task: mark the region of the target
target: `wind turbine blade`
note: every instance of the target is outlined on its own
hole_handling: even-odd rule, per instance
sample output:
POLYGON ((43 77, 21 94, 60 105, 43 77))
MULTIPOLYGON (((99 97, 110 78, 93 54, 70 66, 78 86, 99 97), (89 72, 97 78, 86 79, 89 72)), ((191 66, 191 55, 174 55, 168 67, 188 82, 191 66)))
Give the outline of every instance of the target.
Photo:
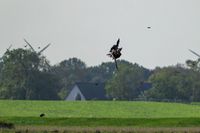
POLYGON ((200 58, 200 55, 190 49, 189 50, 190 52, 194 54, 200 58))
POLYGON ((25 39, 24 40, 34 52, 36 52, 29 42, 25 39))
POLYGON ((54 69, 52 69, 52 68, 48 61, 46 59, 45 62, 47 66, 49 71, 52 72, 56 73, 58 72, 54 69))
POLYGON ((7 50, 10 50, 11 46, 12 48, 12 43, 8 48, 7 50))
POLYGON ((49 69, 50 69, 51 66, 50 65, 48 62, 48 61, 45 60, 45 62, 49 69))
POLYGON ((38 52, 38 54, 40 54, 52 44, 49 43, 48 45, 44 47, 41 51, 38 52))
MULTIPOLYGON (((6 50, 6 52, 4 54, 9 51, 12 46, 12 43, 6 50)), ((0 58, 0 59, 1 60, 3 57, 0 58)))

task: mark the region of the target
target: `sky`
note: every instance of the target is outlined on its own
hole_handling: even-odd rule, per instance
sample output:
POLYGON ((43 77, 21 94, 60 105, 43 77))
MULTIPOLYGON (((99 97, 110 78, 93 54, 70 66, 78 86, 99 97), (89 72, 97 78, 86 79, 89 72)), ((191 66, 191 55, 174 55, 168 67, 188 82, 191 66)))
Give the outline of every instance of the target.
POLYGON ((120 38, 120 47, 123 47, 121 59, 129 61, 133 63, 137 63, 147 68, 152 69, 157 66, 161 67, 165 66, 174 65, 178 63, 184 63, 188 59, 196 60, 196 56, 189 52, 188 48, 200 53, 200 0, 0 0, 0 55, 1 57, 11 43, 13 48, 24 48, 25 43, 23 39, 27 39, 37 51, 39 47, 45 47, 48 43, 52 44, 43 53, 51 63, 53 65, 70 58, 75 57, 79 58, 87 64, 87 66, 94 66, 99 65, 103 62, 112 61, 112 59, 106 56, 111 46, 116 43, 117 39, 120 38), (146 27, 151 27, 150 29, 146 27))

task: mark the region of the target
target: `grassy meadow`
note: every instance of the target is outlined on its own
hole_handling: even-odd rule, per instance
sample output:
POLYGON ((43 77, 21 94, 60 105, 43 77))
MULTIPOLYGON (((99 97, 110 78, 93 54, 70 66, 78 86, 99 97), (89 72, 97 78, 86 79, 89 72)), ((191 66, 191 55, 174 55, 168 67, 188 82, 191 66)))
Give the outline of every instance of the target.
POLYGON ((152 102, 137 102, 115 101, 77 101, 73 102, 65 101, 39 101, 7 100, 0 100, 0 117, 39 117, 40 113, 45 113, 47 118, 64 118, 62 117, 69 118, 189 118, 193 117, 196 118, 200 117, 200 106, 191 104, 172 103, 152 102))
MULTIPOLYGON (((39 131, 44 130, 48 127, 49 130, 58 129, 62 130, 63 132, 69 129, 79 132, 82 130, 88 130, 92 132, 96 132, 95 128, 100 128, 101 131, 109 132, 113 129, 120 128, 118 131, 124 130, 129 131, 134 129, 131 128, 139 128, 138 132, 144 128, 166 128, 162 130, 170 131, 169 128, 183 128, 187 127, 192 130, 199 131, 198 127, 200 127, 200 105, 195 103, 195 104, 170 103, 154 102, 137 102, 115 101, 74 101, 76 102, 68 101, 40 101, 6 100, 0 100, 0 122, 10 123, 14 124, 15 128, 14 133, 17 128, 21 131, 25 131, 25 129, 33 130, 40 129, 39 131), (42 118, 38 116, 42 113, 46 115, 42 118)), ((2 132, 12 132, 12 130, 4 129, 3 128, 2 132)), ((155 131, 153 130, 147 130, 150 131, 155 131)), ((0 130, 1 133, 1 127, 0 130)))

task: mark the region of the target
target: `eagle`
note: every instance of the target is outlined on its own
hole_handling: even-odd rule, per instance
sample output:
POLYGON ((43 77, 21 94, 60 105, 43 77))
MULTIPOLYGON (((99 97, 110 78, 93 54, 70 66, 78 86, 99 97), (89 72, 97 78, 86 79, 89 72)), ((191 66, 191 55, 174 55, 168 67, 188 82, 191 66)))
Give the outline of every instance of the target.
POLYGON ((121 52, 122 48, 119 48, 120 39, 118 39, 115 45, 112 46, 108 54, 107 55, 113 59, 114 59, 116 68, 118 71, 118 67, 116 59, 120 58, 121 54, 122 56, 121 52))

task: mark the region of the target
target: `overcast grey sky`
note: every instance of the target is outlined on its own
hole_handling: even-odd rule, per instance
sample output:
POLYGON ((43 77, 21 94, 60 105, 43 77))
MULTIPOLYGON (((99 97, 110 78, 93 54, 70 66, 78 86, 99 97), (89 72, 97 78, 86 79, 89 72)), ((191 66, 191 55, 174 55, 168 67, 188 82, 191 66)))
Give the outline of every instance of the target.
POLYGON ((200 54, 200 0, 0 0, 0 55, 2 55, 10 44, 13 44, 13 48, 23 47, 25 44, 23 40, 25 38, 37 49, 38 46, 43 47, 49 43, 53 44, 43 53, 50 60, 51 64, 55 64, 65 59, 72 57, 78 57, 89 66, 100 65, 102 62, 111 61, 106 55, 110 48, 120 37, 121 41, 121 47, 123 47, 121 59, 127 60, 135 64, 135 62, 148 68, 153 68, 156 66, 166 66, 184 62, 188 59, 195 59, 197 58, 188 51, 189 47, 200 54), (151 29, 147 29, 148 25, 152 27, 151 29))

